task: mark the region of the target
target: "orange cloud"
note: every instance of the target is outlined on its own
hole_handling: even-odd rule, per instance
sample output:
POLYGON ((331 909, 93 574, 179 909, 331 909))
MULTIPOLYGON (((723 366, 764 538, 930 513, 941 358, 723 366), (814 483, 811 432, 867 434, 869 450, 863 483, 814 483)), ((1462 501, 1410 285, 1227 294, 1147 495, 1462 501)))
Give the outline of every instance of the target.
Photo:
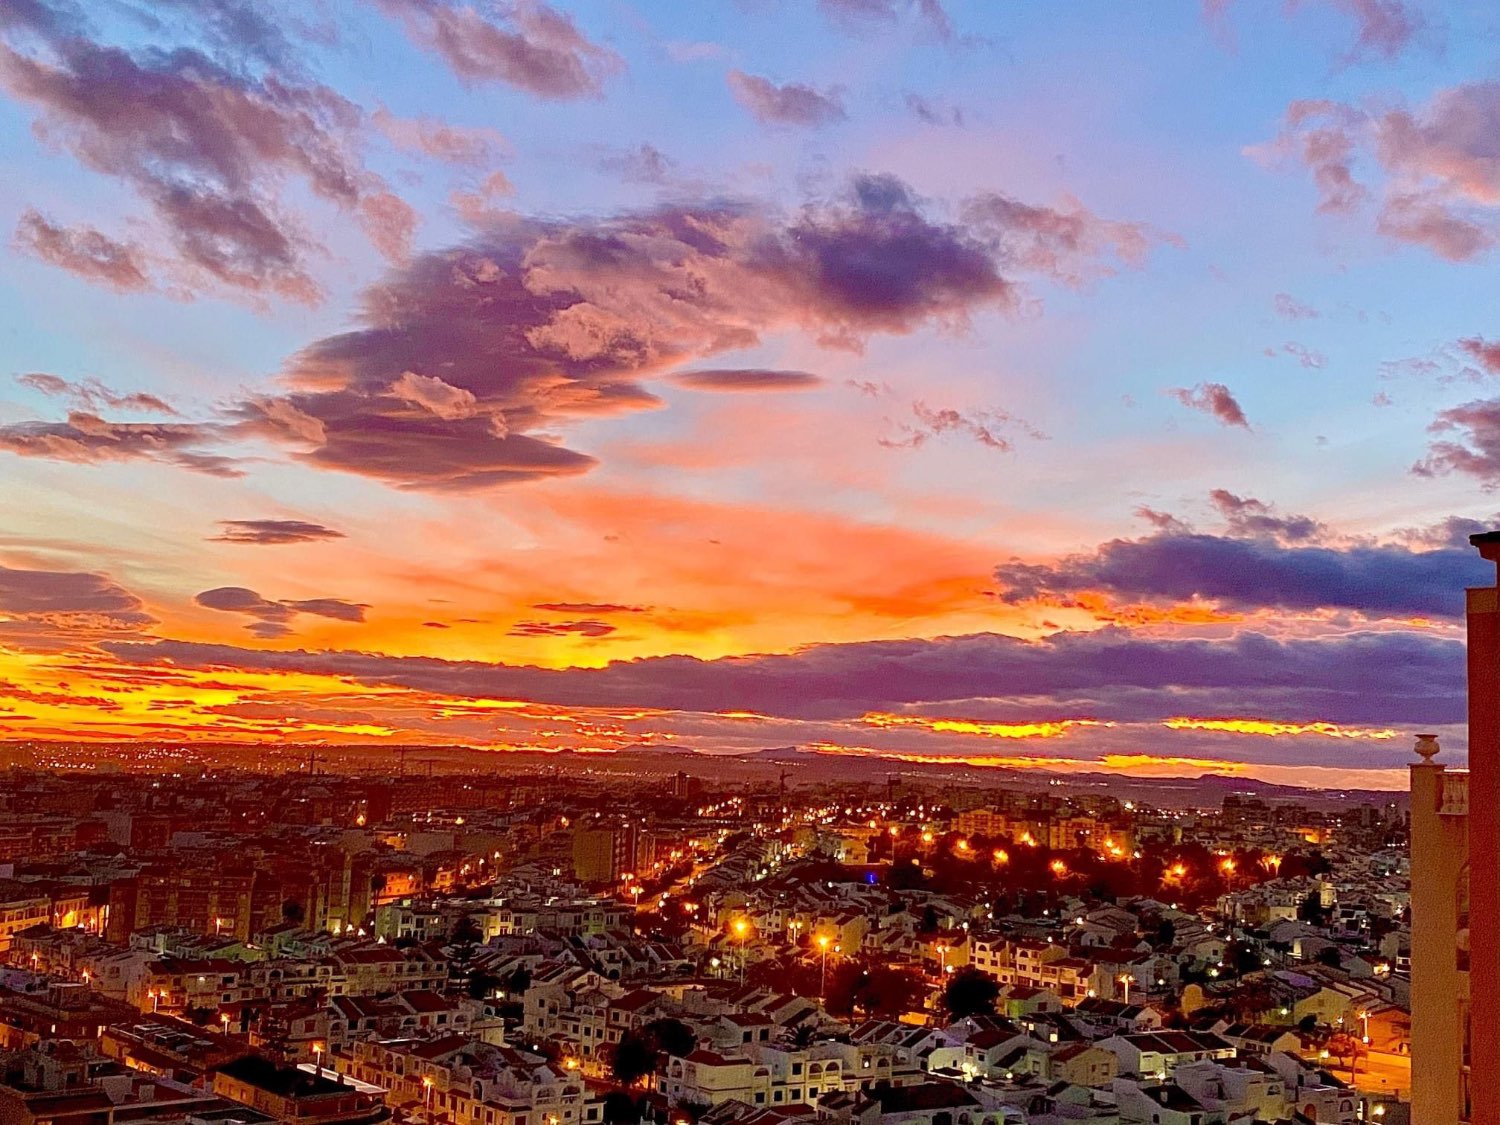
POLYGON ((1243 718, 1205 718, 1175 717, 1164 720, 1162 725, 1174 730, 1208 731, 1274 737, 1286 737, 1315 736, 1336 739, 1389 740, 1401 737, 1401 732, 1388 728, 1351 727, 1322 721, 1299 723, 1243 718))

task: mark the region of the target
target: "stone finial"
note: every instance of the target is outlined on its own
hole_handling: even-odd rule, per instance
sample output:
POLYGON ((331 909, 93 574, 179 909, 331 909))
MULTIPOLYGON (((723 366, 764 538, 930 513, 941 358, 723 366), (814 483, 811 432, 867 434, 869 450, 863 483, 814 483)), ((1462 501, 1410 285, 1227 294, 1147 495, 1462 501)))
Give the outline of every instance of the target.
POLYGON ((1433 734, 1419 734, 1416 738, 1416 744, 1413 750, 1426 762, 1430 762, 1437 753, 1441 752, 1437 737, 1433 734))

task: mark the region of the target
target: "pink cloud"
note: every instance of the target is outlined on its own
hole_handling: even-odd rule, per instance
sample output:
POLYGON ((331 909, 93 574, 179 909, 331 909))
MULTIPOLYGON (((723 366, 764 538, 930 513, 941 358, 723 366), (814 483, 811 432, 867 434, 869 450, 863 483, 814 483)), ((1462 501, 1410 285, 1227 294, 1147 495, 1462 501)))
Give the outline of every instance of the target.
POLYGON ((593 43, 578 28, 570 16, 537 0, 517 0, 493 20, 472 7, 443 0, 377 0, 380 7, 402 23, 412 39, 442 57, 458 76, 468 83, 495 82, 513 86, 544 99, 567 100, 601 96, 604 81, 624 67, 617 53, 593 43))
POLYGON ((1250 429, 1248 421, 1239 403, 1228 387, 1221 383, 1205 382, 1190 388, 1174 388, 1167 393, 1189 408, 1214 417, 1224 425, 1250 429))
POLYGON ((144 253, 138 245, 116 240, 88 225, 65 227, 53 224, 34 209, 27 209, 20 218, 15 235, 18 246, 40 259, 90 281, 99 282, 124 293, 152 289, 144 253))
POLYGON ((1287 110, 1285 129, 1275 142, 1255 152, 1294 156, 1311 170, 1321 195, 1320 211, 1356 213, 1371 192, 1355 178, 1354 164, 1362 158, 1380 175, 1376 231, 1396 241, 1421 246, 1450 261, 1472 260, 1490 249, 1496 241, 1496 209, 1500 207, 1500 161, 1491 139, 1500 129, 1500 82, 1478 82, 1442 90, 1419 110, 1400 108, 1372 113, 1331 101, 1294 102, 1287 110))
POLYGON ((825 125, 844 119, 846 115, 837 93, 833 91, 820 91, 801 83, 776 84, 764 77, 746 73, 736 69, 729 72, 727 80, 735 99, 763 124, 813 126, 825 125))

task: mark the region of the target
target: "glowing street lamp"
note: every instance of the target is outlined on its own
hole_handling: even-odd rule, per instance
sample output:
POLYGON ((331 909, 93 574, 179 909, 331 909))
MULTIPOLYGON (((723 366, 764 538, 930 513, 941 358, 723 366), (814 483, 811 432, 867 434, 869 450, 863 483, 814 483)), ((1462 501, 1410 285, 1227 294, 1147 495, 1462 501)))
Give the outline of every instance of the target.
POLYGON ((424 1097, 423 1101, 424 1107, 430 1107, 431 1094, 434 1083, 430 1076, 424 1075, 422 1078, 422 1084, 424 1088, 424 1097))
POLYGON ((827 958, 830 941, 827 935, 819 935, 817 941, 821 951, 820 996, 820 1004, 824 999, 826 992, 826 976, 827 958))
POLYGON ((737 918, 733 924, 733 931, 740 940, 739 977, 740 985, 744 984, 746 953, 745 942, 750 927, 748 922, 743 918, 737 918))
POLYGON ((151 989, 148 994, 152 1001, 152 1009, 153 1013, 157 1013, 161 996, 159 990, 151 989))
POLYGON ((226 1037, 229 1033, 229 1026, 231 1018, 228 1013, 221 1013, 220 1018, 222 1032, 226 1037))
POLYGON ((324 1045, 321 1043, 313 1043, 312 1048, 315 1058, 315 1072, 321 1077, 321 1058, 324 1051, 324 1045))
POLYGON ((1121 975, 1118 979, 1124 990, 1124 1003, 1128 1005, 1130 1001, 1130 988, 1135 979, 1132 975, 1127 973, 1121 975))

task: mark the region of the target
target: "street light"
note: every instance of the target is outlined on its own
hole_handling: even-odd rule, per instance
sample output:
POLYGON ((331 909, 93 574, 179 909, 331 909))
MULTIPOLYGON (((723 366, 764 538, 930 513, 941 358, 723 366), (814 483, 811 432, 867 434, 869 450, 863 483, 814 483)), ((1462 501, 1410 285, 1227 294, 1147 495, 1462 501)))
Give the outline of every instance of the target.
POLYGON ((820 1004, 824 1000, 826 992, 826 972, 828 948, 831 940, 826 935, 821 935, 816 939, 821 950, 820 999, 820 1004))
POLYGON ((1123 986, 1124 990, 1124 1003, 1128 1005, 1130 1001, 1130 988, 1135 979, 1132 975, 1127 973, 1121 975, 1118 979, 1123 986))
POLYGON ((733 930, 740 940, 740 967, 739 984, 744 984, 746 954, 745 941, 749 928, 749 923, 743 918, 737 918, 733 924, 733 930))
POLYGON ((321 1043, 313 1043, 312 1050, 315 1056, 315 1071, 318 1076, 321 1076, 321 1058, 325 1046, 321 1043))
POLYGON ((424 1089, 424 1097, 423 1102, 425 1108, 430 1106, 431 1093, 434 1083, 430 1076, 425 1075, 421 1078, 424 1089))

